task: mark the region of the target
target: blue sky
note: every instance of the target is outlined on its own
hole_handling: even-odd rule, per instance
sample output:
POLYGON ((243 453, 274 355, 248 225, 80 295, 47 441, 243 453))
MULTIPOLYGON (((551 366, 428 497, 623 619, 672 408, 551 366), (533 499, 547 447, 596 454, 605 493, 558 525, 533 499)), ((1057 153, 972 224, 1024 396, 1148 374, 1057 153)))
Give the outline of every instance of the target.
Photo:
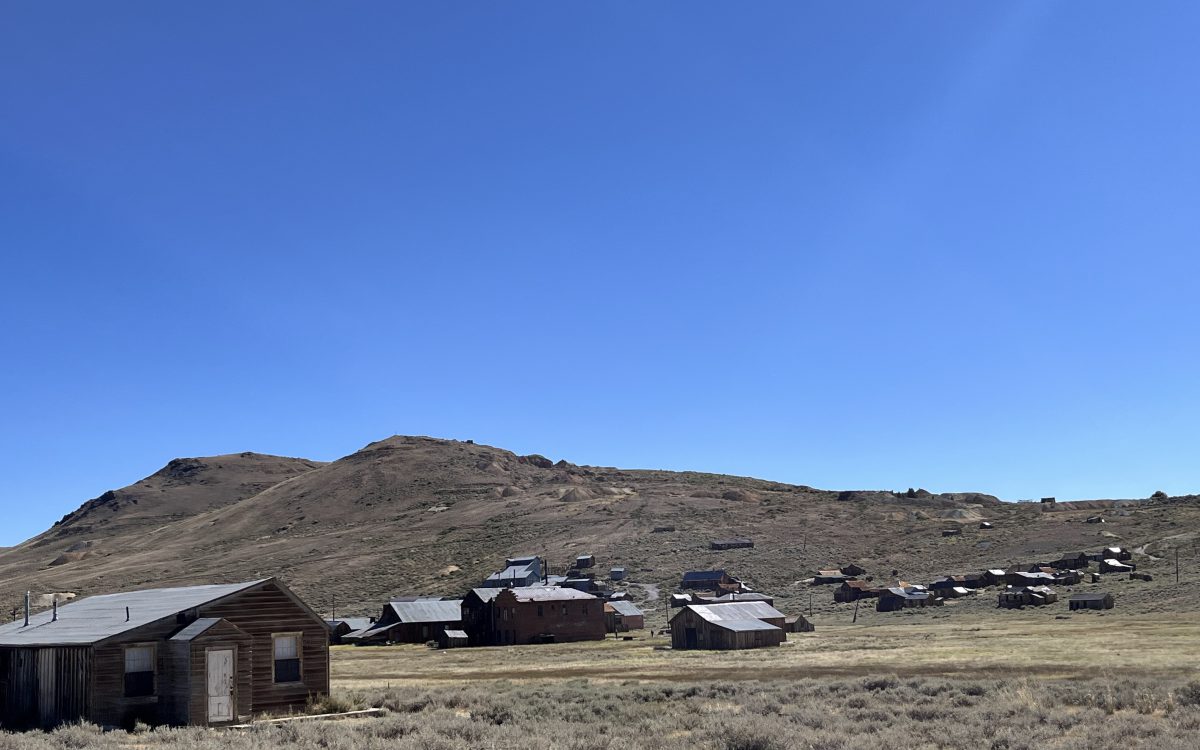
POLYGON ((1197 491, 1198 196, 1196 6, 1193 2, 978 2, 942 3, 91 3, 7 3, 0 11, 0 414, 0 545, 24 540, 85 500, 151 473, 171 458, 250 450, 331 460, 392 433, 457 437, 584 463, 739 473, 830 488, 982 490, 1010 499, 1120 497, 1197 491))

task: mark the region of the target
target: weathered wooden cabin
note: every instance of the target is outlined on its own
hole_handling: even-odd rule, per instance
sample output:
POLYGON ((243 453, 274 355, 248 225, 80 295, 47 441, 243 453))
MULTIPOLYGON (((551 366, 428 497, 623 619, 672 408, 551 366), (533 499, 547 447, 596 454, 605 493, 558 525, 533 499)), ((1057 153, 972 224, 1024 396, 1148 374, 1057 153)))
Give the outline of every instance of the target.
POLYGON ((481 588, 472 590, 462 601, 463 627, 474 645, 504 645, 602 640, 606 634, 603 602, 595 596, 569 588, 557 587, 528 587, 524 588, 495 589, 481 588))
POLYGON ((815 628, 814 624, 802 615, 786 616, 785 621, 784 630, 787 632, 814 632, 815 628))
POLYGON ((1111 593, 1078 593, 1071 595, 1068 601, 1069 606, 1069 610, 1077 610, 1086 609, 1097 610, 1112 609, 1114 606, 1114 599, 1111 593))
POLYGON ((684 590, 694 589, 703 590, 719 590, 740 584, 737 580, 730 576, 723 570, 711 570, 709 571, 689 571, 684 574, 681 581, 680 588, 684 590))
POLYGON ((584 569, 593 567, 596 563, 596 557, 592 554, 584 554, 576 557, 574 565, 574 569, 584 569))
POLYGON ((1113 559, 1103 559, 1098 566, 1101 573, 1129 573, 1136 570, 1136 565, 1131 562, 1124 562, 1113 559))
POLYGON ((762 602, 733 602, 720 604, 700 605, 688 605, 678 610, 670 619, 673 649, 703 649, 726 650, 745 649, 779 645, 786 640, 785 625, 787 616, 762 602))
POLYGON ((323 619, 278 580, 266 579, 247 583, 144 590, 89 597, 0 627, 0 726, 7 728, 45 728, 83 720, 103 726, 129 726, 138 720, 149 724, 212 725, 229 724, 259 713, 282 712, 303 708, 311 697, 329 693, 329 630, 323 619))
POLYGON ((644 628, 644 613, 633 603, 629 601, 618 600, 604 603, 603 608, 605 616, 606 631, 611 632, 626 632, 632 630, 639 630, 644 628))
POLYGON ((855 577, 863 576, 868 572, 865 568, 856 564, 851 563, 840 568, 841 573, 848 576, 855 577))
POLYGON ((830 569, 826 570, 818 570, 812 580, 813 585, 824 585, 839 584, 849 579, 851 577, 843 573, 839 569, 830 569))
POLYGON ((879 596, 879 588, 869 581, 859 580, 846 580, 834 591, 834 602, 845 603, 856 601, 863 598, 870 598, 879 596))
POLYGON ((1008 589, 998 594, 998 608, 1017 608, 1025 606, 1042 606, 1056 602, 1058 598, 1057 593, 1047 586, 1027 586, 1008 589))
POLYGON ((442 649, 465 647, 469 645, 469 636, 465 631, 457 629, 444 629, 438 638, 438 646, 442 649))
POLYGON ((359 618, 345 618, 325 620, 330 632, 330 645, 341 645, 345 637, 355 632, 369 629, 376 620, 366 617, 359 618))
POLYGON ((1078 570, 1083 571, 1088 569, 1091 561, 1090 557, 1086 552, 1063 554, 1059 559, 1050 562, 1048 566, 1061 570, 1078 570))
POLYGON ((462 600, 432 600, 392 601, 385 605, 378 620, 367 629, 354 632, 342 637, 346 641, 361 645, 377 645, 389 643, 424 643, 438 640, 445 629, 462 629, 462 600))

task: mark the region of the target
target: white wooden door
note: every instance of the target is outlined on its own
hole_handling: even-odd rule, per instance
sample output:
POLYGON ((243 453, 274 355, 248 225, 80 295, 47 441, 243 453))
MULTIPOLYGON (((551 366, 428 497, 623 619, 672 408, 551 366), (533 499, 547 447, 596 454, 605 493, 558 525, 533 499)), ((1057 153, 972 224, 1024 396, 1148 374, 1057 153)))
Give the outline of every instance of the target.
POLYGON ((212 723, 234 721, 234 651, 229 649, 207 651, 207 690, 208 722, 212 723))

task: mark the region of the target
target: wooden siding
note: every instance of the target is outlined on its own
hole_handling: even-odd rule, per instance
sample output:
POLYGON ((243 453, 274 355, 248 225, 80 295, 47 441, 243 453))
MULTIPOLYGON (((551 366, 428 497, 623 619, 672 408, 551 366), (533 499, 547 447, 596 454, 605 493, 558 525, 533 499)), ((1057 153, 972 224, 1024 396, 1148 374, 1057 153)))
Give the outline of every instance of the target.
POLYGON ((78 721, 88 716, 88 691, 91 673, 91 650, 87 647, 32 647, 0 649, 0 727, 17 729, 38 727, 49 728, 65 722, 78 721))
POLYGON ((740 631, 730 631, 704 619, 690 609, 684 609, 671 619, 672 648, 681 650, 686 649, 735 650, 781 645, 786 639, 783 618, 775 618, 763 621, 777 626, 778 630, 740 631), (687 634, 689 630, 695 630, 695 641, 693 645, 689 645, 687 634))
POLYGON ((221 602, 201 608, 200 616, 226 619, 252 638, 252 664, 253 678, 251 706, 253 712, 283 712, 304 707, 310 696, 329 694, 329 671, 328 628, 324 621, 299 604, 273 581, 237 594, 221 602), (301 633, 301 682, 277 684, 273 680, 274 664, 274 646, 271 634, 301 633))
POLYGON ((236 680, 234 700, 236 720, 246 720, 253 712, 252 702, 254 677, 253 670, 253 637, 224 620, 190 641, 174 641, 170 643, 171 653, 169 658, 172 676, 170 697, 168 702, 170 722, 177 724, 208 725, 207 654, 210 650, 233 649, 236 680))

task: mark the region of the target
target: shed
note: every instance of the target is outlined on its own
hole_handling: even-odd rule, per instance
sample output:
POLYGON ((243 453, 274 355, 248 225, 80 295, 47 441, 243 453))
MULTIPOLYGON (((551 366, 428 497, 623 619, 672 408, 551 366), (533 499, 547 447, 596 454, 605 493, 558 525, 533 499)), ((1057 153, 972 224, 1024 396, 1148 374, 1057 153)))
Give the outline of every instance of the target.
POLYGON ((130 726, 138 720, 149 724, 214 725, 234 723, 253 714, 301 710, 312 696, 329 693, 329 628, 323 620, 278 580, 270 578, 237 584, 152 589, 88 597, 42 613, 0 627, 0 723, 7 728, 49 727, 84 720, 103 726, 130 726))
POLYGON ((787 638, 783 629, 787 616, 763 602, 732 602, 727 603, 704 605, 688 605, 677 611, 670 619, 673 649, 702 649, 731 650, 780 645, 787 638))
POLYGON ((575 561, 574 567, 578 569, 583 569, 593 567, 596 562, 595 556, 592 554, 578 555, 575 561))
POLYGON ((458 629, 444 629, 438 639, 438 644, 441 649, 464 647, 469 646, 469 639, 468 635, 465 631, 458 629))
POLYGON ((786 616, 784 630, 787 632, 812 632, 816 630, 814 624, 802 615, 786 616))
POLYGON ((1114 599, 1111 593, 1078 593, 1070 596, 1068 602, 1069 606, 1069 610, 1092 609, 1096 610, 1111 609, 1114 607, 1114 599))
POLYGON ((609 572, 609 580, 614 581, 620 581, 625 580, 627 573, 626 568, 618 566, 619 567, 612 567, 609 572))

